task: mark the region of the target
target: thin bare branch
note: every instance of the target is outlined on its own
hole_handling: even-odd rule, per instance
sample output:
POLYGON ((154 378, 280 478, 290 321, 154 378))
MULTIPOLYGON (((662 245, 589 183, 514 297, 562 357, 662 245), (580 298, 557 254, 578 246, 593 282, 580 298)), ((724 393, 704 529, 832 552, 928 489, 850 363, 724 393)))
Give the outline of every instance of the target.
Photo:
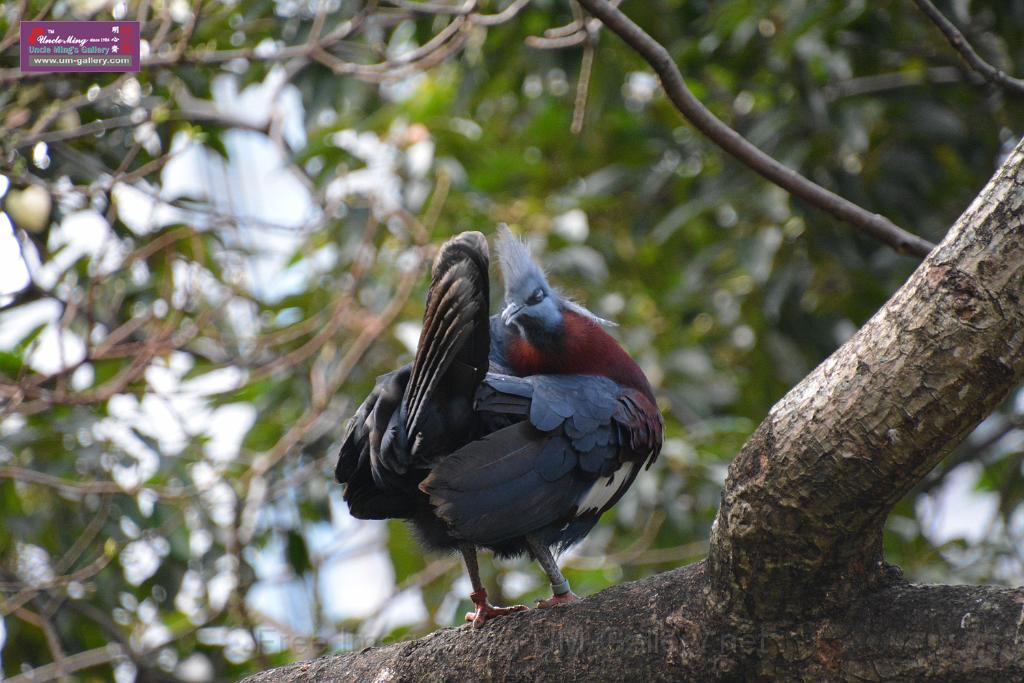
POLYGON ((922 12, 943 34, 952 47, 959 53, 961 57, 971 68, 990 82, 1000 86, 1017 95, 1024 95, 1024 79, 1017 78, 990 64, 978 54, 960 30, 929 0, 913 0, 922 12))
POLYGON ((590 81, 594 62, 595 50, 592 38, 588 39, 584 45, 576 91, 571 128, 572 134, 579 135, 582 131, 585 117, 590 81))
MULTIPOLYGON (((600 19, 581 16, 578 3, 570 3, 574 11, 574 20, 562 26, 546 29, 543 36, 528 36, 524 42, 530 47, 538 49, 561 49, 581 45, 589 40, 594 41, 603 25, 600 19)), ((611 5, 616 8, 621 4, 622 0, 611 0, 611 5)))
POLYGON ((513 0, 506 8, 494 14, 480 14, 474 15, 473 19, 474 23, 485 26, 494 26, 506 23, 513 19, 524 9, 528 6, 531 0, 513 0))
POLYGON ((386 4, 409 11, 422 14, 429 14, 451 16, 464 16, 475 10, 475 2, 463 3, 459 5, 448 5, 440 3, 424 2, 416 2, 408 0, 387 0, 386 4))
POLYGON ((106 481, 84 482, 64 479, 38 471, 15 466, 2 466, 0 470, 0 479, 11 479, 45 486, 56 489, 65 495, 79 497, 89 494, 111 494, 124 493, 124 489, 113 481, 106 481))
POLYGON ((182 31, 182 34, 174 53, 179 58, 183 56, 188 47, 198 21, 202 7, 202 0, 195 0, 195 5, 182 31))
MULTIPOLYGON (((53 143, 93 135, 114 129, 135 127, 149 119, 153 112, 149 111, 146 117, 139 118, 133 114, 93 121, 70 129, 26 135, 15 142, 13 146, 18 149, 30 147, 39 142, 53 143)), ((259 124, 219 111, 213 105, 196 103, 193 105, 181 104, 173 111, 164 113, 165 120, 179 120, 208 123, 212 125, 269 134, 270 122, 259 124)))
POLYGON ((856 77, 829 84, 822 89, 827 101, 832 102, 849 97, 882 94, 907 88, 932 85, 945 85, 976 81, 984 82, 981 77, 970 72, 974 79, 966 78, 963 71, 958 67, 943 66, 930 68, 923 71, 900 71, 856 77))
POLYGON ((810 180, 762 151, 718 118, 693 95, 667 49, 655 40, 628 17, 606 0, 579 0, 580 4, 598 18, 647 61, 658 75, 667 95, 679 112, 699 130, 724 150, 753 170, 796 196, 847 223, 860 232, 891 247, 900 253, 924 258, 935 247, 929 241, 909 233, 879 214, 872 213, 810 180))
POLYGON ((35 668, 13 677, 7 679, 7 683, 38 683, 55 680, 76 672, 110 663, 124 655, 124 648, 113 643, 66 657, 61 664, 55 662, 35 668))
POLYGON ((19 0, 18 9, 17 8, 15 19, 11 21, 4 35, 0 40, 0 53, 4 52, 6 49, 19 40, 20 28, 21 20, 25 19, 28 4, 28 0, 19 0))

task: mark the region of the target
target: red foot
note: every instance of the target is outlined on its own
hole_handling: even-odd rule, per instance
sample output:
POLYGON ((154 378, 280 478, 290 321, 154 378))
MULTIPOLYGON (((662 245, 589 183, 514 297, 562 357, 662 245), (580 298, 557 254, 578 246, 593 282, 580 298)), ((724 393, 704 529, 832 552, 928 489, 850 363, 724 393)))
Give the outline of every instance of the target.
POLYGON ((465 618, 466 622, 472 622, 474 628, 480 628, 487 620, 514 613, 524 611, 528 609, 525 605, 515 605, 507 607, 499 607, 491 605, 487 600, 487 594, 485 589, 480 589, 482 590, 471 593, 470 597, 476 607, 476 611, 466 613, 465 618))
POLYGON ((581 599, 570 590, 569 592, 562 594, 553 596, 546 600, 539 600, 537 606, 539 608, 548 608, 577 601, 581 599))

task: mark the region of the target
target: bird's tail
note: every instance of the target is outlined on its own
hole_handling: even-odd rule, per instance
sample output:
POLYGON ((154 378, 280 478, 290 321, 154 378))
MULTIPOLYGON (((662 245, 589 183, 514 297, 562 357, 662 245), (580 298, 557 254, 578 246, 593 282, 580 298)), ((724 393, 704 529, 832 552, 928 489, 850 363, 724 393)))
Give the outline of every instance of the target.
POLYGON ((411 462, 430 457, 432 451, 451 447, 452 431, 460 432, 462 426, 451 422, 463 413, 468 418, 476 388, 487 373, 490 345, 489 320, 489 253, 486 239, 480 232, 468 231, 455 236, 442 245, 435 260, 418 347, 402 402, 401 421, 408 439, 406 451, 411 462))

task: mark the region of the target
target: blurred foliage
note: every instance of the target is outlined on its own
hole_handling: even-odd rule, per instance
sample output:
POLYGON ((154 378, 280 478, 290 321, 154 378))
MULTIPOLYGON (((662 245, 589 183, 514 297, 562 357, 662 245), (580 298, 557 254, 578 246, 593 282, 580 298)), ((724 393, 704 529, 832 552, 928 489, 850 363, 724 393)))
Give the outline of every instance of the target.
MULTIPOLYGON (((95 661, 75 674, 85 680, 229 680, 297 658, 418 634, 458 622, 468 591, 458 559, 423 556, 402 523, 359 523, 348 517, 331 473, 344 421, 381 373, 411 359, 432 247, 454 232, 507 222, 528 237, 556 283, 620 326, 616 333, 652 378, 668 424, 664 456, 581 546, 564 557, 568 577, 582 595, 702 558, 727 464, 775 400, 853 333, 907 277, 916 264, 792 198, 729 158, 679 118, 642 59, 606 32, 600 32, 581 135, 571 134, 581 49, 529 49, 523 39, 574 20, 567 3, 538 0, 508 24, 468 30, 462 49, 433 68, 380 84, 335 74, 320 61, 281 54, 360 15, 358 3, 267 2, 203 4, 198 21, 185 0, 144 3, 29 0, 0 9, 0 35, 11 35, 18 17, 143 19, 144 54, 165 60, 134 74, 20 75, 15 41, 0 53, 1 250, 30 275, 0 297, 0 586, 3 677, 91 652, 95 661), (211 62, 193 56, 249 49, 211 62)), ((1022 133, 1023 103, 966 71, 942 36, 908 3, 777 0, 660 1, 624 4, 625 11, 668 47, 698 98, 750 140, 809 178, 937 242, 1022 133)), ((1024 522, 1023 431, 1011 400, 896 509, 885 537, 887 557, 916 579, 1021 583, 1024 522)), ((1024 1, 956 3, 950 15, 991 63, 1024 75, 1024 1)), ((336 57, 360 63, 399 58, 440 31, 449 18, 416 15, 382 4, 379 23, 331 48, 336 57)), ((527 562, 485 562, 485 580, 506 601, 543 598, 546 586, 527 562)))

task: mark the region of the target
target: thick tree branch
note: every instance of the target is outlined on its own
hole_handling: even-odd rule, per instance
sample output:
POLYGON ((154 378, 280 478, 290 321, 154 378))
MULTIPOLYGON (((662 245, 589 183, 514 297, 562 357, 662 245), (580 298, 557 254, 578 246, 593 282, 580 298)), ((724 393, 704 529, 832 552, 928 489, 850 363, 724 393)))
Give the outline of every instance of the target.
POLYGON ((1024 590, 989 586, 912 585, 899 582, 863 596, 843 612, 786 626, 786 622, 769 624, 756 632, 755 641, 761 646, 754 661, 740 668, 747 680, 945 681, 986 680, 1019 680, 1024 673, 1024 611, 1024 590))
POLYGON ((934 245, 924 239, 907 232, 879 214, 872 213, 819 185, 784 165, 755 146, 718 118, 692 94, 667 49, 655 40, 623 13, 606 0, 578 0, 582 6, 599 19, 644 58, 658 75, 667 95, 679 112, 699 130, 728 153, 759 174, 796 196, 847 223, 863 234, 890 246, 898 252, 923 258, 930 252, 934 245))
POLYGON ((990 82, 1000 86, 1018 95, 1024 95, 1024 80, 1016 78, 993 66, 983 59, 974 49, 959 29, 929 0, 914 0, 921 11, 943 34, 951 45, 971 68, 990 82))
POLYGON ((608 589, 582 602, 549 610, 533 610, 489 623, 485 629, 444 629, 424 638, 296 664, 252 676, 243 683, 289 683, 321 681, 415 681, 490 680, 501 681, 712 680, 732 677, 738 680, 965 680, 995 674, 1005 680, 1024 674, 1024 649, 1013 646, 1014 638, 1024 640, 1020 622, 1024 591, 992 587, 916 586, 897 582, 865 597, 842 613, 807 621, 742 625, 723 621, 707 589, 706 564, 701 563, 608 589))
POLYGON ((881 576, 880 529, 893 504, 906 494, 1022 380, 1024 369, 1024 140, 915 274, 857 334, 777 403, 732 464, 709 552, 716 579, 755 615, 772 616, 812 603, 840 602, 881 576))

